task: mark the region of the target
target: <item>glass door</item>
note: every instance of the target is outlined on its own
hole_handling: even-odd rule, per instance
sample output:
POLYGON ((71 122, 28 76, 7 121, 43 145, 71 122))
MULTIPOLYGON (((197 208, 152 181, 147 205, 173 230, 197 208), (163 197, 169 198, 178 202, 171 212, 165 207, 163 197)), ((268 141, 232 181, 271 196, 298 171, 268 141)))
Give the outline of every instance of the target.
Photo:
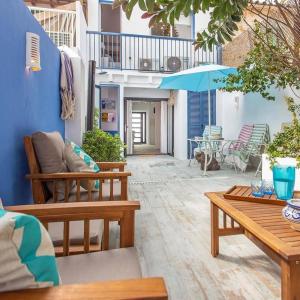
POLYGON ((132 128, 134 139, 134 144, 145 144, 146 142, 146 112, 136 112, 132 113, 132 128))

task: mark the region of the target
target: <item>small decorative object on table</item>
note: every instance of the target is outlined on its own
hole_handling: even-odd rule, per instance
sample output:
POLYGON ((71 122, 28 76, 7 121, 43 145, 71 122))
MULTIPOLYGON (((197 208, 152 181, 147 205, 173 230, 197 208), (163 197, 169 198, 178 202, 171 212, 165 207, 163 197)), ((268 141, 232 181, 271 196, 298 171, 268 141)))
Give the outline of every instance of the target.
POLYGON ((262 197, 264 195, 264 191, 263 182, 260 180, 256 180, 251 182, 252 195, 256 197, 262 197))
POLYGON ((295 167, 291 166, 275 165, 272 170, 273 172, 274 189, 276 194, 277 198, 283 200, 288 200, 292 199, 294 191, 295 181, 295 167))
POLYGON ((300 231, 300 199, 293 199, 287 201, 287 206, 283 208, 282 213, 283 218, 290 222, 291 224, 291 228, 293 228, 295 230, 300 231))
POLYGON ((274 186, 273 181, 269 180, 263 180, 263 190, 265 195, 273 195, 274 193, 274 186))

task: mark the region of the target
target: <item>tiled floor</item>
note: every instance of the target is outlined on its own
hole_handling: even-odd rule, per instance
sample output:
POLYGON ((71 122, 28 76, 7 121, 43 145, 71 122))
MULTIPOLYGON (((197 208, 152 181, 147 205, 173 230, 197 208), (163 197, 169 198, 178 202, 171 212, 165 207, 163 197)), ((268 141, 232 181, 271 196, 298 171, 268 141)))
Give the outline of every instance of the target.
POLYGON ((212 258, 210 254, 210 211, 208 199, 204 196, 204 192, 211 191, 223 191, 235 184, 249 184, 255 173, 237 174, 231 169, 209 172, 209 177, 202 177, 198 164, 193 164, 189 168, 187 161, 179 161, 167 156, 135 156, 128 158, 128 168, 133 174, 129 182, 130 198, 141 201, 141 211, 137 212, 136 229, 136 246, 138 250, 144 276, 163 276, 166 281, 171 299, 231 299, 253 299, 258 300, 280 299, 280 279, 279 268, 264 254, 243 236, 226 237, 221 239, 220 249, 221 253, 218 258, 212 258))

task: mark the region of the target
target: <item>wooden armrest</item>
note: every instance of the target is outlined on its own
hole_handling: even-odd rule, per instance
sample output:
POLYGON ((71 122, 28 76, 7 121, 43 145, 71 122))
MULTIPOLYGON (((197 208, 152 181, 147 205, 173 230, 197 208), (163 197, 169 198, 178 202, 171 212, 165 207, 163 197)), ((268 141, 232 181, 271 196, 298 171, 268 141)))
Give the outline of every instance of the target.
POLYGON ((110 281, 84 284, 66 285, 55 287, 40 289, 31 289, 0 294, 0 299, 13 300, 58 300, 63 299, 82 300, 86 299, 93 300, 132 300, 153 299, 163 300, 168 299, 168 296, 165 284, 163 278, 144 278, 146 279, 141 279, 117 281, 110 281))
POLYGON ((131 176, 131 172, 105 172, 93 173, 73 172, 69 172, 65 173, 51 173, 47 174, 43 173, 39 173, 26 175, 26 178, 29 179, 33 180, 33 179, 37 180, 48 181, 58 179, 95 179, 93 180, 100 179, 119 179, 123 177, 126 177, 131 176))
POLYGON ((98 167, 99 165, 100 170, 105 171, 110 171, 114 169, 118 169, 120 171, 124 171, 124 169, 127 164, 126 162, 97 162, 98 167))
POLYGON ((140 205, 139 201, 98 201, 94 202, 77 202, 61 203, 41 204, 10 206, 6 206, 5 209, 11 211, 32 215, 38 218, 42 221, 47 221, 58 222, 72 220, 97 219, 108 218, 114 218, 116 214, 119 214, 125 212, 133 212, 140 209, 140 205))

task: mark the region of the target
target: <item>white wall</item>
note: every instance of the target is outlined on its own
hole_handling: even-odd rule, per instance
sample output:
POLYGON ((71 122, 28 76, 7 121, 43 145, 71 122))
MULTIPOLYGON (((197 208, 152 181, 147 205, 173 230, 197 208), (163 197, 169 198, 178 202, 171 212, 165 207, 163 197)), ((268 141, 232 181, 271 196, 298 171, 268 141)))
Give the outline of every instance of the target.
POLYGON ((161 138, 160 136, 161 144, 161 150, 160 148, 161 153, 166 154, 168 151, 168 145, 167 147, 168 139, 167 141, 168 137, 168 102, 166 101, 162 101, 161 104, 161 138))
POLYGON ((177 95, 174 107, 174 133, 175 131, 174 140, 174 157, 178 159, 184 160, 187 159, 187 92, 185 91, 179 91, 175 93, 177 94, 177 95))
POLYGON ((121 13, 121 32, 124 33, 137 34, 146 35, 150 35, 151 31, 148 25, 149 21, 149 19, 142 19, 141 17, 143 13, 137 5, 133 10, 130 20, 128 20, 124 12, 122 10, 121 13))
POLYGON ((287 106, 283 98, 283 93, 279 91, 276 101, 268 101, 264 99, 258 94, 253 93, 245 95, 236 92, 234 93, 230 93, 218 91, 217 94, 217 124, 223 126, 223 137, 226 139, 233 139, 237 138, 239 131, 244 123, 265 123, 269 124, 271 137, 280 130, 283 122, 291 122, 291 115, 287 109, 287 106))
POLYGON ((124 97, 140 98, 147 99, 153 98, 162 99, 168 99, 170 95, 170 94, 169 90, 164 90, 157 88, 131 88, 125 87, 124 92, 124 97))
POLYGON ((99 0, 88 0, 88 29, 91 30, 95 31, 99 31, 99 11, 100 13, 99 6, 99 0))

